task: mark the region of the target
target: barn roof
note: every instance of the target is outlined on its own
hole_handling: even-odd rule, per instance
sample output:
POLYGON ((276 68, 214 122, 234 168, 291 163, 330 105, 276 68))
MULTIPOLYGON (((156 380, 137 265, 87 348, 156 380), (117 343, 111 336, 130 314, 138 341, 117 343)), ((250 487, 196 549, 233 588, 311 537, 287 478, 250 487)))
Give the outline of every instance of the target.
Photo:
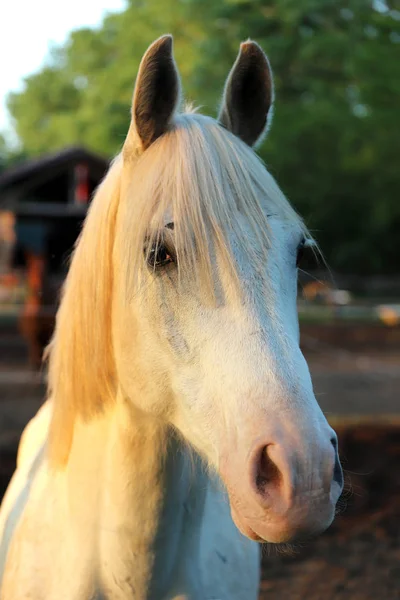
POLYGON ((41 172, 50 171, 55 168, 61 168, 70 164, 82 161, 87 162, 94 170, 99 172, 99 177, 102 177, 110 162, 105 158, 82 147, 70 147, 61 151, 44 156, 37 159, 30 160, 9 169, 0 174, 0 192, 6 189, 23 183, 30 178, 35 176, 41 172))

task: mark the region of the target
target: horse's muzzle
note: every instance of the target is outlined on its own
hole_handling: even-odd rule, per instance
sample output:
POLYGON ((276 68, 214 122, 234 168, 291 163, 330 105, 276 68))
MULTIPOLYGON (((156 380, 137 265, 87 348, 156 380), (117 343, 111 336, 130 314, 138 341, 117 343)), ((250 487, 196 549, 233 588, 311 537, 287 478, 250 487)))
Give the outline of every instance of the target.
POLYGON ((240 467, 240 460, 237 453, 221 463, 221 473, 228 491, 233 519, 240 531, 251 539, 273 543, 293 542, 314 536, 324 531, 331 523, 334 517, 336 504, 343 488, 343 476, 338 455, 336 434, 327 426, 323 440, 320 435, 298 445, 293 440, 284 442, 285 436, 278 436, 257 442, 249 453, 247 461, 240 467))

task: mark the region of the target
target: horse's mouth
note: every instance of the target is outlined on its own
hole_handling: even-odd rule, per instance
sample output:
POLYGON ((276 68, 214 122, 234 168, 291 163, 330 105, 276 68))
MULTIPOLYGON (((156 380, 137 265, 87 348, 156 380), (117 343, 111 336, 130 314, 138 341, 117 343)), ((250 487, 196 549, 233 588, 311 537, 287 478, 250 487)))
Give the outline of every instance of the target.
POLYGON ((268 520, 256 518, 246 518, 231 502, 231 515, 235 525, 242 534, 249 539, 256 542, 269 544, 279 553, 283 552, 287 553, 288 549, 292 553, 296 545, 306 543, 320 534, 330 525, 334 517, 334 510, 329 510, 330 515, 326 515, 322 522, 310 522, 308 519, 304 524, 297 522, 294 527, 291 519, 283 518, 274 519, 273 517, 268 520))
POLYGON ((263 543, 266 541, 255 532, 241 517, 234 507, 231 506, 231 512, 232 518, 236 526, 241 533, 245 536, 251 540, 256 542, 263 543))

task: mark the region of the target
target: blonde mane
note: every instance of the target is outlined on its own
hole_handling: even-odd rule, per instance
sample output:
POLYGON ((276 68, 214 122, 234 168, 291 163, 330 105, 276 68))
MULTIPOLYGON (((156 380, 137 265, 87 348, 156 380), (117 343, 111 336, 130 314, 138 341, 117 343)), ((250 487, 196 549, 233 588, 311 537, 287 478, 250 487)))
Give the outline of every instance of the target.
MULTIPOLYGON (((212 296, 215 285, 213 258, 217 255, 232 282, 232 290, 240 291, 240 284, 227 233, 231 228, 242 231, 242 215, 259 243, 258 247, 267 250, 269 245, 267 216, 261 205, 261 199, 267 202, 269 211, 289 220, 300 220, 261 161, 247 145, 210 118, 187 112, 176 117, 172 127, 138 157, 120 156, 116 158, 93 200, 81 236, 78 240, 64 288, 53 339, 48 351, 49 367, 48 395, 54 405, 49 442, 50 459, 55 466, 65 464, 68 458, 76 418, 92 419, 116 398, 117 377, 112 344, 111 325, 113 294, 113 252, 120 257, 127 301, 139 292, 146 262, 144 249, 150 249, 159 242, 166 218, 174 224, 174 239, 180 276, 194 272, 208 296, 212 296)), ((238 238, 247 252, 252 252, 251 261, 265 271, 266 254, 251 251, 247 231, 238 238)))

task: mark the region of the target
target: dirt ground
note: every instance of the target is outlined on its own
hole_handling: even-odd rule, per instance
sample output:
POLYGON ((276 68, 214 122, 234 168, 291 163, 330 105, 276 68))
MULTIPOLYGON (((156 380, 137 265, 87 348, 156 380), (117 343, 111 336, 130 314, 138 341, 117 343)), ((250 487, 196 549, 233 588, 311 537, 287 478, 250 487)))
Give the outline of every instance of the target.
MULTIPOLYGON (((316 540, 296 549, 293 555, 276 555, 269 547, 265 548, 263 562, 263 577, 260 600, 400 600, 400 355, 394 353, 348 352, 330 348, 317 348, 306 341, 303 346, 312 374, 317 397, 324 411, 332 421, 339 435, 341 461, 346 472, 346 489, 341 501, 340 512, 331 528, 316 540)), ((40 406, 44 391, 43 377, 29 373, 17 359, 10 338, 6 361, 0 356, 0 499, 14 468, 18 438, 24 425, 40 406)))

